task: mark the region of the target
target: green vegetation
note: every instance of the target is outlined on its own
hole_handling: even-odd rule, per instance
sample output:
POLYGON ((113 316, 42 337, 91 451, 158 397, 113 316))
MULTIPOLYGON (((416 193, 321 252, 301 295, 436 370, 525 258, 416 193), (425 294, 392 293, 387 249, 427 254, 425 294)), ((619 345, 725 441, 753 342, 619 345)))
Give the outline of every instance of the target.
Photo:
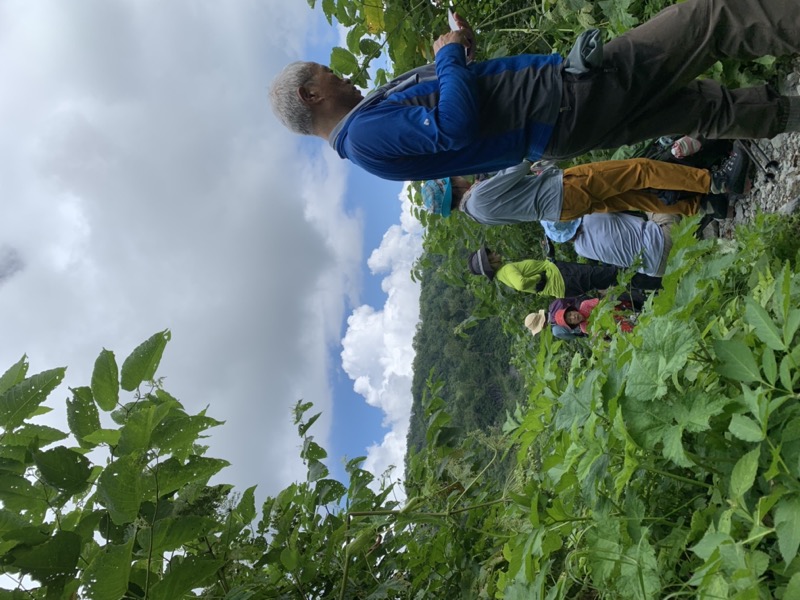
MULTIPOLYGON (((533 256, 539 234, 536 225, 483 229, 458 217, 429 223, 425 258, 414 275, 423 281, 423 327, 417 340, 418 374, 439 363, 434 375, 414 383, 419 395, 402 503, 392 480, 376 481, 357 458, 347 462, 348 484, 329 478, 325 450, 313 440, 310 403, 297 403, 295 415, 307 476, 256 507, 254 487, 233 495, 230 486, 207 484, 227 463, 207 456, 202 434, 221 423, 204 414, 191 415, 163 387, 156 373, 171 334, 157 332, 121 363, 107 349, 99 353, 89 385, 72 389, 65 408, 69 433, 35 422, 64 376, 63 367, 28 376, 25 356, 0 377, 0 569, 5 575, 0 600, 349 599, 503 598, 507 600, 713 598, 789 600, 800 597, 800 279, 800 220, 770 216, 738 230, 736 241, 695 241, 690 219, 678 229, 663 292, 649 302, 633 334, 591 339, 575 351, 543 332, 535 343, 521 325, 524 314, 544 304, 464 274, 464 251, 484 241, 511 257, 533 256), (476 430, 498 420, 479 406, 507 407, 501 427, 476 430), (485 389, 480 381, 496 376, 497 390, 485 389), (466 335, 466 350, 454 347, 466 335)), ((664 3, 631 0, 514 2, 475 1, 459 5, 481 32, 483 55, 566 48, 578 30, 597 23, 616 33, 647 17, 664 3)), ((334 67, 345 73, 358 73, 380 49, 382 33, 397 70, 425 61, 434 33, 445 29, 444 10, 426 2, 387 2, 383 7, 345 0, 322 0, 322 9, 352 29, 347 48, 334 51, 334 67)), ((609 306, 601 305, 594 329, 615 331, 609 306)), ((714 74, 726 78, 761 76, 721 64, 714 74)))
MULTIPOLYGON (((323 461, 327 455, 309 433, 318 415, 308 416, 309 404, 298 404, 295 412, 307 480, 291 485, 256 509, 252 487, 235 497, 226 485, 209 486, 207 481, 227 464, 206 456, 200 434, 219 423, 203 413, 191 416, 161 386, 155 374, 170 332, 158 333, 138 347, 118 368, 114 353, 103 349, 95 364, 90 386, 74 388, 66 406, 69 433, 35 423, 47 397, 62 380, 64 368, 28 376, 25 357, 0 376, 0 569, 20 584, 0 594, 7 599, 223 599, 576 598, 796 598, 800 590, 800 290, 800 222, 772 216, 739 231, 737 242, 695 241, 690 221, 678 230, 664 291, 650 301, 633 334, 596 338, 563 369, 558 365, 565 348, 545 331, 539 348, 517 348, 515 360, 525 384, 525 396, 498 432, 462 434, 444 400, 444 384, 429 377, 422 405, 425 448, 409 457, 405 484, 408 501, 397 503, 391 481, 375 482, 355 458, 347 464, 348 485, 330 478, 323 461), (113 426, 101 426, 100 412, 110 414, 113 426)), ((609 306, 602 307, 597 327, 614 331, 609 306)))

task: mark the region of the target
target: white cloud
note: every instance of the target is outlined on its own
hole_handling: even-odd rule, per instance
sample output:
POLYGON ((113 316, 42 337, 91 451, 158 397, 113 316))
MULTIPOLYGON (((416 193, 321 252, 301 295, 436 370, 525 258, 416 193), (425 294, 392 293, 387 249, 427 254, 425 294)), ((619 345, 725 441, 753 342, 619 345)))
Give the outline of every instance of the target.
MULTIPOLYGON (((55 0, 32 3, 19 0, 0 4, 0 78, 6 83, 0 104, 4 133, 0 138, 0 176, 5 192, 0 222, 0 247, 23 267, 0 279, 1 370, 28 352, 34 371, 67 364, 69 385, 86 385, 95 356, 103 346, 115 351, 119 362, 143 339, 167 326, 174 332, 159 373, 167 376, 166 387, 193 411, 210 404, 209 414, 228 423, 211 437, 211 453, 234 463, 222 478, 242 486, 260 483, 262 493, 271 492, 302 475, 288 407, 302 397, 326 412, 314 430, 324 445, 330 418, 327 347, 336 343, 346 296, 357 298, 361 219, 342 210, 346 165, 318 140, 313 145, 284 131, 271 116, 265 95, 270 80, 286 62, 298 58, 314 21, 306 3, 186 1, 163 2, 90 0, 75 4, 55 0)), ((49 401, 54 406, 63 402, 64 390, 49 401)))
POLYGON ((409 275, 414 262, 421 252, 421 226, 410 214, 410 203, 405 193, 399 195, 402 202, 401 225, 391 227, 384 236, 379 248, 373 251, 367 263, 374 274, 387 273, 381 285, 388 297, 381 311, 365 305, 356 308, 348 319, 348 329, 343 340, 342 365, 354 383, 354 390, 365 397, 369 404, 384 410, 384 425, 389 429, 382 442, 369 447, 365 467, 379 476, 392 464, 397 469, 392 476, 402 478, 411 403, 412 366, 414 354, 412 344, 419 316, 419 285, 411 280, 409 275))

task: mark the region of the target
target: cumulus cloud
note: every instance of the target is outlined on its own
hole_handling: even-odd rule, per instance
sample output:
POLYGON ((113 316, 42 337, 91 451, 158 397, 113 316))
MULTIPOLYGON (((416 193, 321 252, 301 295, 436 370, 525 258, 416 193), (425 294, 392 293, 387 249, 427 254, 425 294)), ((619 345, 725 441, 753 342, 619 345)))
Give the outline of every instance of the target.
POLYGON ((6 84, 0 103, 4 134, 0 139, 0 179, 5 187, 0 232, 0 251, 0 325, 3 331, 0 370, 28 352, 33 371, 69 364, 68 385, 87 384, 95 355, 104 347, 115 350, 119 362, 148 335, 168 327, 174 332, 161 367, 168 389, 194 411, 210 405, 209 414, 228 423, 211 437, 211 453, 234 463, 222 478, 242 486, 259 483, 262 493, 274 491, 302 474, 289 408, 298 399, 312 400, 326 415, 314 429, 323 444, 330 418, 329 347, 337 342, 346 298, 357 299, 358 265, 362 252, 360 219, 342 209, 347 165, 320 143, 310 144, 282 130, 265 102, 268 83, 284 64, 301 54, 313 20, 305 3, 224 2, 192 0, 170 2, 89 0, 77 4, 43 0, 0 4, 0 77, 6 84))
POLYGON ((380 245, 370 256, 368 264, 373 274, 385 274, 381 284, 388 297, 381 310, 367 305, 357 307, 347 320, 348 327, 342 343, 342 366, 354 383, 354 390, 363 396, 370 405, 381 408, 385 415, 383 425, 389 429, 380 444, 375 444, 368 449, 365 467, 375 474, 381 474, 392 466, 397 467, 392 476, 402 478, 411 403, 412 366, 414 354, 412 344, 419 316, 419 285, 411 280, 410 271, 421 250, 421 225, 411 216, 409 200, 405 191, 401 194, 401 224, 392 227, 386 232, 380 245))

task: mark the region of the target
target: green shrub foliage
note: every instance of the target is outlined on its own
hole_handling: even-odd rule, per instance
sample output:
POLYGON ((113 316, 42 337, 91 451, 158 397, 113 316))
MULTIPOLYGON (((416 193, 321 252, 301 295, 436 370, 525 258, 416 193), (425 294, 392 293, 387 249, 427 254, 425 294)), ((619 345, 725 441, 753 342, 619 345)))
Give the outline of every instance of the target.
POLYGON ((695 241, 690 220, 678 229, 663 292, 650 300, 633 334, 617 335, 609 307, 602 304, 593 339, 562 368, 565 345, 543 332, 540 345, 515 348, 527 395, 507 417, 502 432, 464 434, 446 408, 443 383, 430 376, 422 404, 425 445, 406 462, 405 501, 391 478, 377 479, 362 468, 363 457, 346 462, 347 482, 329 477, 326 452, 310 434, 318 415, 309 415, 310 403, 298 403, 294 411, 307 476, 256 507, 254 486, 236 495, 228 485, 208 483, 228 463, 206 456, 201 436, 220 423, 204 413, 190 415, 154 378, 170 334, 161 331, 135 349, 118 370, 113 352, 101 351, 88 386, 73 388, 65 404, 69 433, 35 422, 64 376, 63 367, 28 376, 25 356, 0 376, 0 567, 5 574, 0 599, 207 599, 592 598, 795 598, 800 590, 800 345, 800 276, 796 274, 799 241, 797 220, 761 217, 755 226, 740 230, 738 241, 695 241))

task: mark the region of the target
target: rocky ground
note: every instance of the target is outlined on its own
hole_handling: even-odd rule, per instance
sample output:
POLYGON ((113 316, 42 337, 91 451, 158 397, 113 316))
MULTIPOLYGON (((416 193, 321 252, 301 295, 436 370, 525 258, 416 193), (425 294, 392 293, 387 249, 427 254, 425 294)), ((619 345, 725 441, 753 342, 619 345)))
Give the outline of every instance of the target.
MULTIPOLYGON (((800 209, 800 201, 796 201, 800 196, 800 133, 778 135, 771 140, 759 140, 759 144, 769 158, 778 162, 778 168, 774 169, 775 177, 771 182, 763 173, 756 169, 751 191, 735 201, 733 214, 731 218, 710 225, 704 233, 709 236, 733 237, 735 224, 751 221, 757 211, 768 212, 793 212, 800 209)), ((795 70, 786 77, 780 89, 783 94, 800 95, 800 61, 796 61, 795 70)))

